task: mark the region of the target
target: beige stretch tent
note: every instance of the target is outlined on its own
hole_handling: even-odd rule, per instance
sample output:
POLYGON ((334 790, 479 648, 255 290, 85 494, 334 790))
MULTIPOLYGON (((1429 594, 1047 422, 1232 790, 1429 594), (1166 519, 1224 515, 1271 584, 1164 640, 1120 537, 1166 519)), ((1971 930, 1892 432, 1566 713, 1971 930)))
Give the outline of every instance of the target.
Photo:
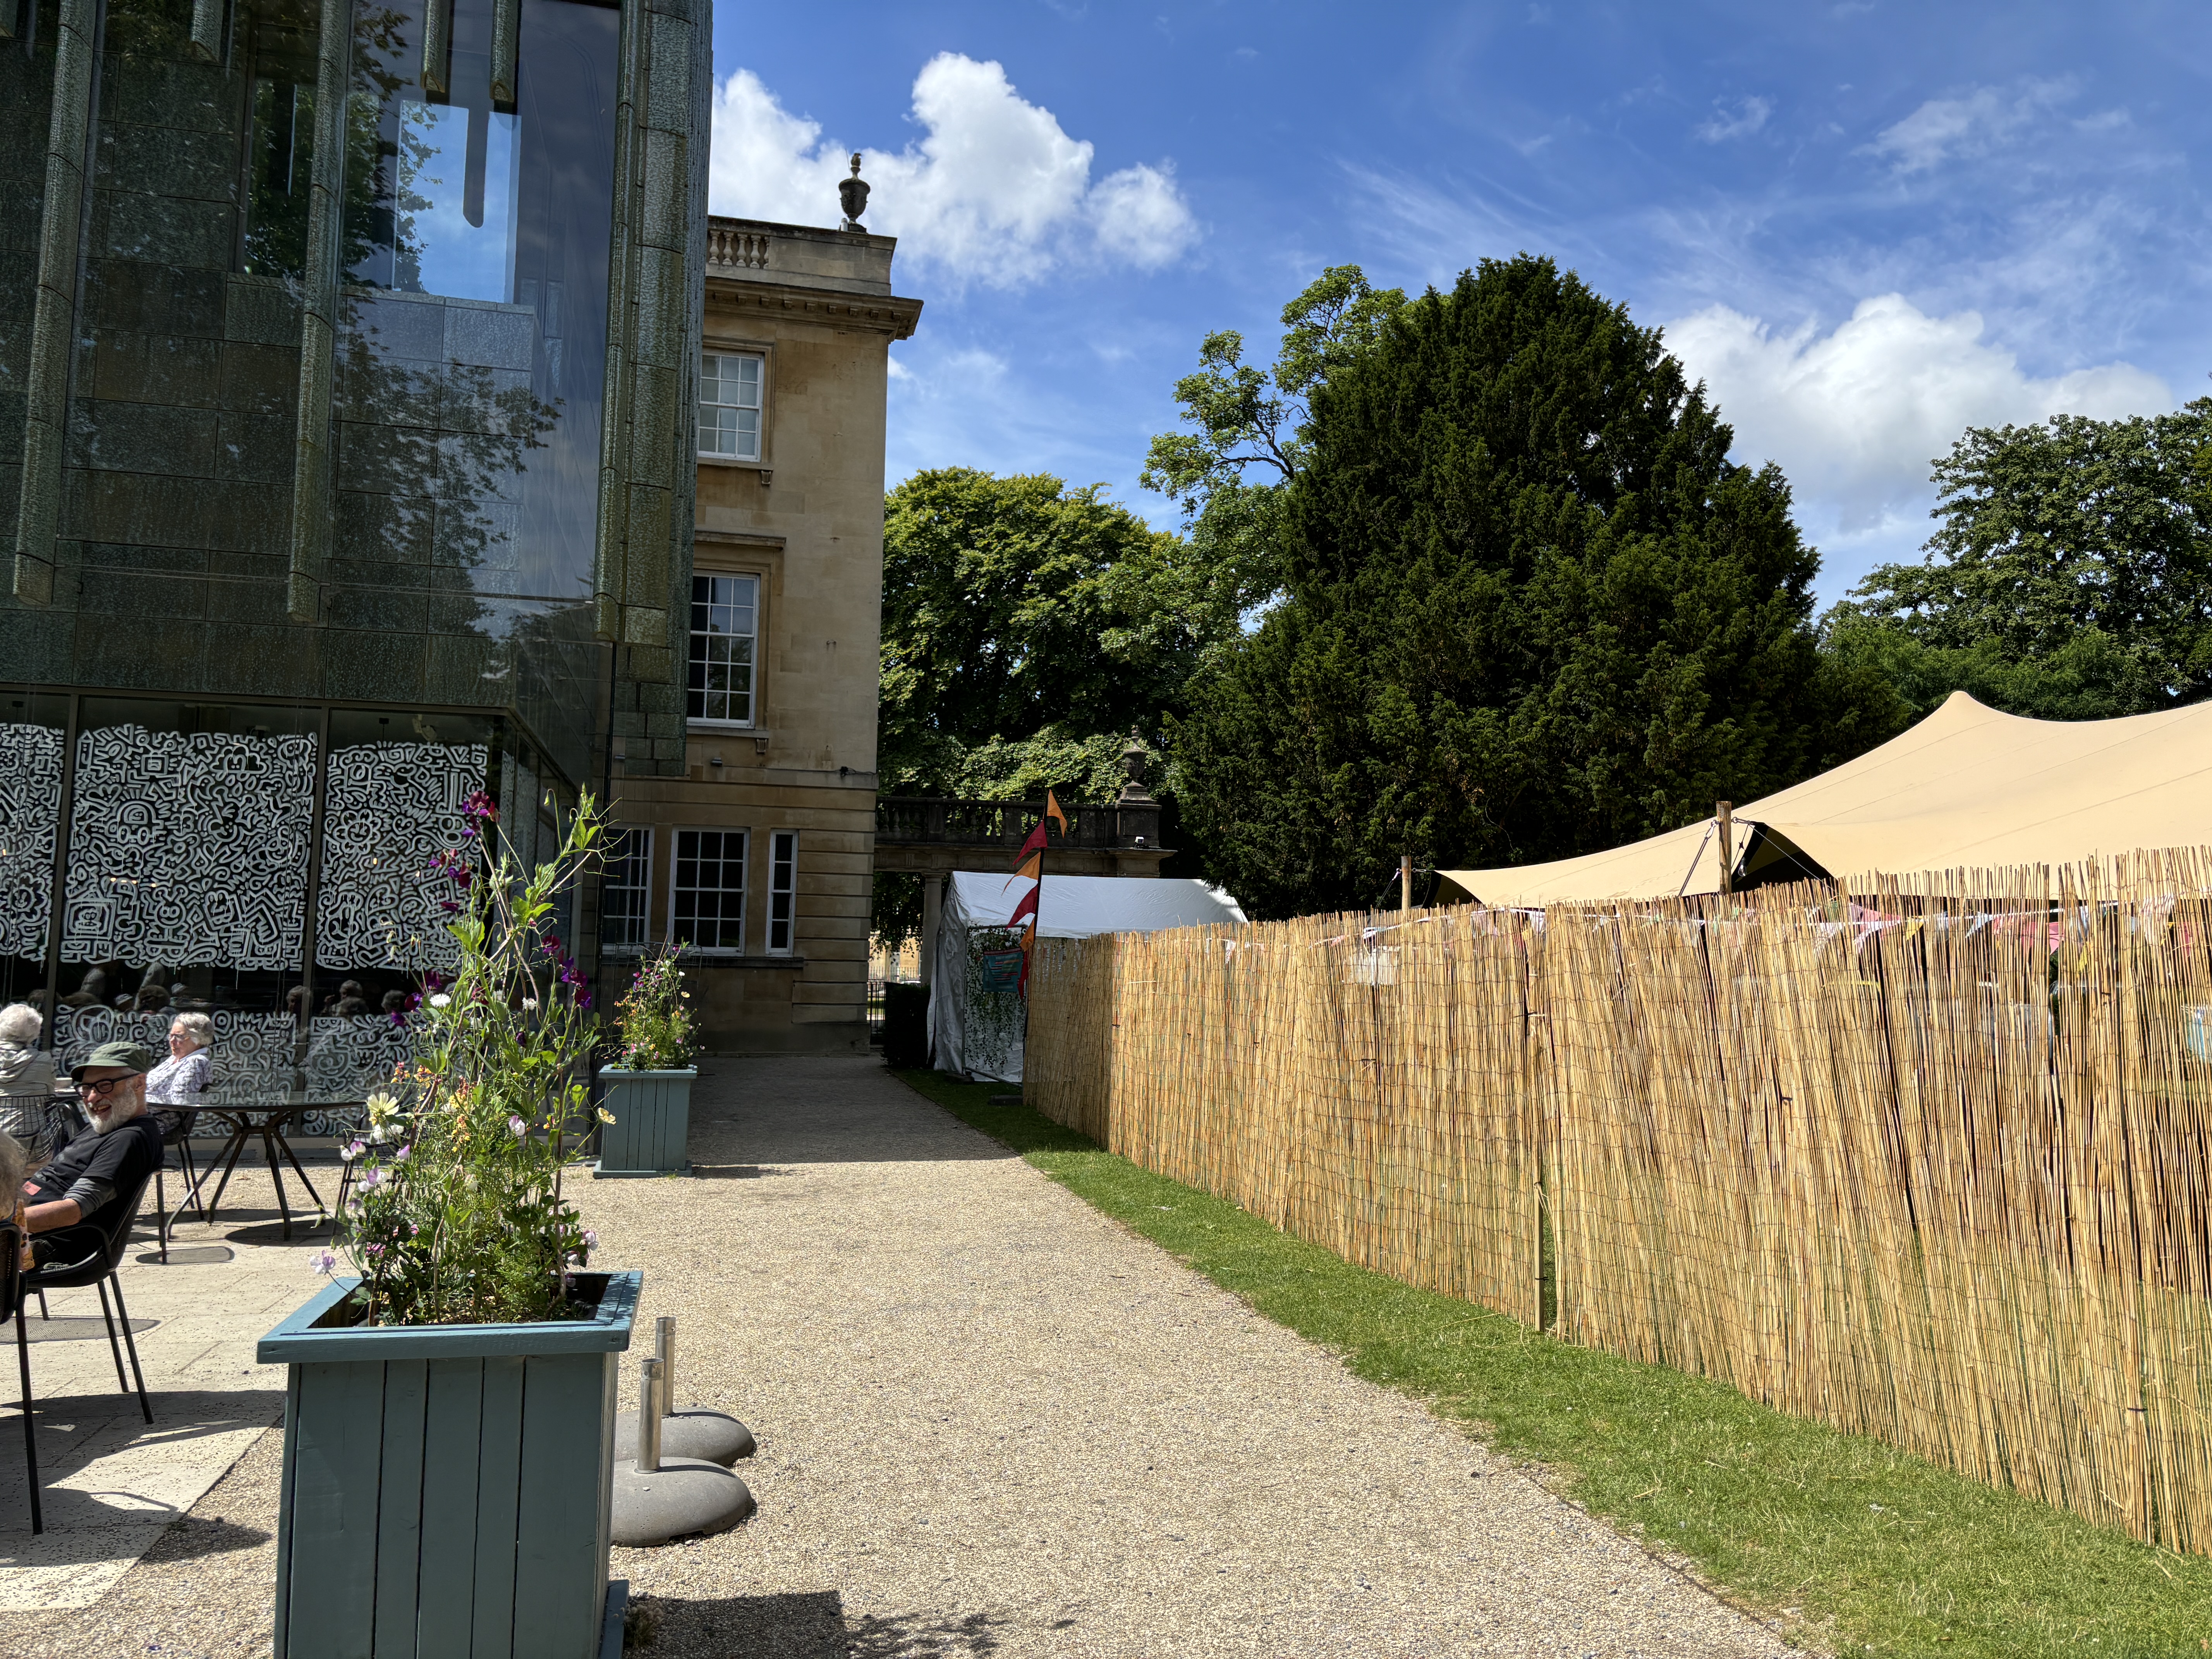
MULTIPOLYGON (((1838 768, 1734 811, 1737 884, 1784 878, 2069 862, 2098 854, 2212 842, 2212 703, 2103 721, 2050 722, 2004 714, 1956 691, 1933 714, 1895 738, 1838 768)), ((1535 907, 1559 902, 1658 897, 1719 891, 1719 853, 1713 820, 1707 820, 1603 853, 1539 865, 1439 872, 1468 896, 1485 904, 1535 907)))

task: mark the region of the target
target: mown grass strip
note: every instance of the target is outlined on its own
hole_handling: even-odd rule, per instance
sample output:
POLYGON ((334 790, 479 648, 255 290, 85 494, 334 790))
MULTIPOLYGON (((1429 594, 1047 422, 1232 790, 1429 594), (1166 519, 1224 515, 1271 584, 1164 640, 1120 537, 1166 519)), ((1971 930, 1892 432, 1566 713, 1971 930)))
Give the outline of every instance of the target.
POLYGON ((2212 1651, 2212 1562, 2154 1549, 2024 1497, 1985 1487, 1874 1442, 1764 1408, 1724 1385, 1559 1342, 1481 1309, 1352 1266, 1220 1200, 1146 1170, 1020 1105, 990 1103, 1005 1085, 958 1084, 934 1073, 898 1073, 913 1088, 1279 1323, 1340 1354, 1358 1375, 1419 1396, 1440 1415, 1468 1423, 1497 1450, 1548 1466, 1560 1491, 1685 1559, 1744 1607, 1785 1619, 1795 1640, 1848 1654, 2183 1659, 2212 1651))

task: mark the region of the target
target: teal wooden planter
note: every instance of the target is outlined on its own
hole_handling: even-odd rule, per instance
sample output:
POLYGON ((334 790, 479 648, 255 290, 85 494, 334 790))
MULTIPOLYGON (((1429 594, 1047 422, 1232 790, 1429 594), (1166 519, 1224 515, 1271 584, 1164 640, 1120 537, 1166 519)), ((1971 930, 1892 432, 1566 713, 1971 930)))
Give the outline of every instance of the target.
POLYGON ((655 1176, 690 1171, 687 1149, 690 1095, 697 1070, 638 1071, 608 1066, 600 1072, 605 1109, 616 1121, 599 1125, 599 1158, 593 1174, 599 1177, 655 1176))
POLYGON ((609 1622, 619 1632, 621 1586, 611 1598, 608 1575, 617 1355, 629 1347, 642 1274, 578 1274, 580 1292, 600 1285, 592 1319, 529 1324, 347 1328, 331 1322, 357 1279, 337 1279, 259 1340, 257 1359, 289 1365, 280 1506, 274 1659, 598 1659, 609 1622))

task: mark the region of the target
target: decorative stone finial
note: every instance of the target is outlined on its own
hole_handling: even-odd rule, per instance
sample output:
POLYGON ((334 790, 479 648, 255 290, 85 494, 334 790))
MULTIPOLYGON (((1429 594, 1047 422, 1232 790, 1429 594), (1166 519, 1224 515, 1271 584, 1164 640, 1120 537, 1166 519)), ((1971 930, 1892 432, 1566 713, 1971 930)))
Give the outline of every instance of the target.
POLYGON ((844 216, 841 228, 843 231, 865 233, 866 228, 860 222, 869 198, 871 186, 860 177, 862 157, 858 152, 851 155, 851 176, 839 184, 839 194, 844 216))
POLYGON ((1121 763, 1127 779, 1121 793, 1120 800, 1129 803, 1149 802, 1152 799, 1145 787, 1145 775, 1150 759, 1150 755, 1139 737, 1133 732, 1122 751, 1121 763))

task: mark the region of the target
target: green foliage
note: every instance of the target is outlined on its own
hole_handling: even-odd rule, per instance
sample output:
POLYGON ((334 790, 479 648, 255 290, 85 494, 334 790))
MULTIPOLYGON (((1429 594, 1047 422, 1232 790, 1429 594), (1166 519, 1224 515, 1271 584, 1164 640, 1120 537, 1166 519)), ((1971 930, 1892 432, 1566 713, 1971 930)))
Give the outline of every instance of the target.
MULTIPOLYGON (((1158 729, 1163 714, 1182 706, 1182 690, 1207 645, 1234 628, 1234 603, 1219 595, 1180 538, 1155 532, 1127 510, 1101 498, 1101 485, 1073 489, 1050 476, 999 477, 967 468, 918 472, 887 496, 878 768, 884 793, 948 792, 961 778, 970 752, 994 744, 1022 744, 1041 737, 1075 752, 1092 735, 1158 729)), ((1071 786, 1085 774, 1073 769, 1047 781, 1071 786)))
POLYGON ((1215 875, 1258 916, 1356 907, 1370 899, 1403 852, 1439 868, 1542 860, 1614 846, 1706 815, 1716 799, 1754 799, 1893 733, 1900 710, 1894 696, 1821 658, 1809 618, 1815 555, 1799 540, 1781 473, 1729 464, 1730 432, 1650 331, 1542 258, 1494 260, 1381 319, 1367 344, 1339 355, 1313 392, 1302 465, 1285 488, 1283 565, 1288 593, 1194 692, 1195 713, 1171 729, 1174 780, 1215 875))
POLYGON ((1879 566, 1827 622, 1838 644, 1889 665, 1907 702, 1919 708, 1954 687, 2018 713, 2070 719, 2108 717, 2191 702, 2212 689, 2212 398, 2166 415, 2106 421, 2059 415, 2038 426, 1969 429, 1935 467, 1940 526, 1921 564, 1879 566))
POLYGON ((901 1073, 914 1088, 1273 1320, 1343 1359, 1357 1376, 1402 1390, 1504 1455, 1548 1466, 1548 1482, 1589 1510, 1689 1561, 1732 1600, 1771 1620, 1791 1641, 1826 1651, 1960 1656, 2176 1656, 2200 1652, 2212 1599, 2212 1561, 2163 1552, 2017 1493, 1992 1489, 1871 1440, 1771 1410, 1716 1382, 1560 1341, 1479 1307, 1356 1267, 1215 1198, 1146 1170, 1020 1104, 992 1105, 998 1085, 960 1085, 936 1073, 901 1073))
POLYGON ((680 949, 665 945, 641 961, 629 988, 617 1005, 619 1045, 617 1064, 631 1071, 675 1071, 691 1067, 696 1057, 696 1032, 680 966, 680 949))
POLYGON ((1193 547, 1235 594, 1239 615, 1272 600, 1280 592, 1283 488, 1303 468, 1308 453, 1311 397, 1333 371, 1373 345, 1387 320, 1407 303, 1401 289, 1374 290, 1358 266, 1331 267, 1283 309, 1285 329, 1273 368, 1264 371, 1243 362, 1243 339, 1235 330, 1210 333, 1200 344, 1200 368, 1176 382, 1174 393, 1188 430, 1154 437, 1140 483, 1169 496, 1183 509, 1193 547))
MULTIPOLYGON (((878 765, 883 794, 939 794, 973 799, 1035 799, 1054 787, 1068 805, 1110 799, 1121 784, 1118 757, 1133 730, 1157 745, 1168 718, 1186 711, 1188 688, 1207 654, 1236 633, 1240 593, 1180 536, 1156 532, 1092 486, 1074 490, 1051 476, 998 477, 966 468, 919 472, 888 495, 878 765)), ((878 876, 872 928, 881 940, 909 938, 921 915, 917 884, 904 877, 878 876)))
POLYGON ((449 987, 434 976, 426 982, 418 1060, 394 1077, 395 1090, 371 1097, 369 1133, 342 1154, 357 1166, 355 1200, 341 1220, 341 1241, 360 1277, 364 1322, 384 1325, 534 1322, 569 1316, 568 1274, 585 1265, 595 1241, 560 1191, 571 1128, 585 1115, 589 1092, 580 1078, 596 1034, 582 978, 553 933, 556 901, 590 866, 603 823, 586 794, 556 857, 526 875, 503 849, 495 849, 496 814, 482 795, 471 801, 471 837, 481 830, 482 863, 459 854, 441 860, 460 894, 451 928, 461 963, 449 987))

